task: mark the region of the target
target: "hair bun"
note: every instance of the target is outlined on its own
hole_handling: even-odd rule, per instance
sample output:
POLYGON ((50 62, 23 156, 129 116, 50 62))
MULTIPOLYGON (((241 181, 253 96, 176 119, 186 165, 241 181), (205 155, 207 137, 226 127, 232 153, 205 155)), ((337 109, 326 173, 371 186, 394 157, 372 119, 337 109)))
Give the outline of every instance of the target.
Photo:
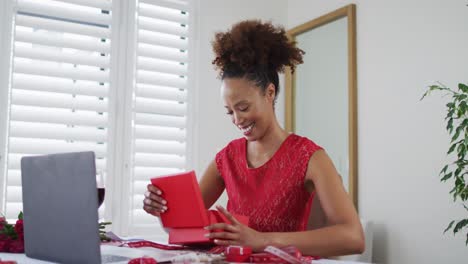
POLYGON ((226 32, 217 32, 212 43, 215 56, 213 63, 216 69, 221 71, 221 75, 225 70, 234 69, 247 73, 254 72, 259 70, 266 71, 284 72, 284 66, 289 66, 294 73, 295 65, 303 63, 302 56, 305 52, 295 46, 296 43, 289 40, 283 27, 274 27, 271 22, 262 23, 260 20, 246 20, 233 25, 231 29, 226 32))

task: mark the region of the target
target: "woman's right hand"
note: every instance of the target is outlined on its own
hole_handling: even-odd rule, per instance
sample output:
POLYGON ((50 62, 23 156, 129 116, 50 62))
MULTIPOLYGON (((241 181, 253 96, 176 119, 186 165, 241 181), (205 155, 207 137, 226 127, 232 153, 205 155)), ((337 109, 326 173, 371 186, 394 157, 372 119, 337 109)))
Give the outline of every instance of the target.
POLYGON ((143 209, 148 213, 155 216, 159 217, 161 213, 164 213, 167 209, 167 201, 166 201, 161 197, 162 191, 158 189, 158 188, 151 184, 147 184, 147 192, 145 193, 145 197, 143 201, 143 209))

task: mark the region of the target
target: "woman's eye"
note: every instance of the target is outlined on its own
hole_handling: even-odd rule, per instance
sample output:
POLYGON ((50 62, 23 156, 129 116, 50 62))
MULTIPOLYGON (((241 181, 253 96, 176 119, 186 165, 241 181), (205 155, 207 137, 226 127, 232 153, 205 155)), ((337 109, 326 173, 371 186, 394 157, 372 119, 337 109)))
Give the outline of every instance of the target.
POLYGON ((245 108, 241 108, 240 111, 244 112, 248 110, 248 107, 243 107, 245 108))
POLYGON ((226 113, 228 115, 232 115, 233 113, 234 112, 230 111, 226 113))

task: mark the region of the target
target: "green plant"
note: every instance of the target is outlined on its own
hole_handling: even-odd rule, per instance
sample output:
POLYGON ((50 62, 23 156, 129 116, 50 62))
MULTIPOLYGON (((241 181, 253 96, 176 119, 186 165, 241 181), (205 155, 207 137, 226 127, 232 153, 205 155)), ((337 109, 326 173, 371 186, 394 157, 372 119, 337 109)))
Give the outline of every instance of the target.
POLYGON ((111 237, 110 239, 106 234, 106 233, 105 229, 107 225, 111 225, 113 223, 111 222, 99 222, 99 232, 100 240, 103 242, 107 242, 111 241, 111 237))
MULTIPOLYGON (((439 83, 439 84, 430 86, 428 90, 422 96, 421 100, 434 91, 442 91, 447 95, 451 96, 450 101, 446 104, 447 112, 445 119, 447 123, 446 128, 451 137, 450 146, 447 155, 456 152, 456 159, 443 167, 439 174, 443 183, 450 180, 454 183, 450 193, 453 197, 455 203, 458 197, 463 207, 468 211, 468 207, 465 204, 468 198, 468 186, 466 181, 468 173, 468 162, 467 158, 468 148, 468 85, 461 83, 458 84, 458 89, 454 90, 439 83)), ((451 221, 445 230, 444 233, 452 229, 454 234, 468 228, 468 212, 466 219, 456 220, 451 221)), ((468 233, 464 244, 468 245, 468 233)))

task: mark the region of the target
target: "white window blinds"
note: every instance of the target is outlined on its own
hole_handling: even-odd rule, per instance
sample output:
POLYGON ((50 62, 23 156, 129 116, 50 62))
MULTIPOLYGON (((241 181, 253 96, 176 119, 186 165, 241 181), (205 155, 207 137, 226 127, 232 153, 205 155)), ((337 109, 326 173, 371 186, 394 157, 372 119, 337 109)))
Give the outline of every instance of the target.
MULTIPOLYGON (((189 108, 192 82, 189 76, 192 58, 189 51, 192 45, 193 0, 8 0, 14 5, 12 35, 11 48, 11 54, 5 54, 11 61, 11 72, 0 76, 10 76, 9 90, 7 103, 8 113, 0 113, 0 130, 6 125, 6 144, 0 139, 1 148, 6 145, 6 159, 1 158, 0 173, 4 178, 0 183, 1 212, 11 219, 15 218, 22 207, 20 160, 22 156, 40 154, 88 150, 95 151, 98 173, 106 174, 106 218, 111 217, 113 231, 123 235, 146 235, 157 238, 163 233, 156 218, 145 213, 142 209, 143 196, 151 177, 182 171, 192 167, 187 154, 190 150, 189 108)), ((4 89, 4 82, 0 79, 0 89, 4 89)))
POLYGON ((188 145, 187 126, 189 83, 189 48, 191 44, 190 29, 190 13, 188 0, 140 0, 136 8, 136 19, 137 23, 134 62, 135 60, 135 86, 132 113, 132 139, 133 167, 131 183, 133 188, 131 192, 132 200, 130 204, 130 234, 149 234, 156 237, 161 231, 159 223, 154 217, 147 214, 142 210, 143 195, 151 177, 178 172, 187 169, 188 164, 187 157, 188 145))
POLYGON ((106 168, 108 137, 108 121, 110 84, 110 59, 112 4, 111 0, 69 0, 57 1, 43 0, 39 1, 27 0, 18 0, 16 6, 12 52, 12 64, 7 146, 6 189, 3 205, 7 219, 15 218, 22 208, 20 160, 23 155, 29 155, 88 150, 96 152, 97 171, 105 172, 106 168))

